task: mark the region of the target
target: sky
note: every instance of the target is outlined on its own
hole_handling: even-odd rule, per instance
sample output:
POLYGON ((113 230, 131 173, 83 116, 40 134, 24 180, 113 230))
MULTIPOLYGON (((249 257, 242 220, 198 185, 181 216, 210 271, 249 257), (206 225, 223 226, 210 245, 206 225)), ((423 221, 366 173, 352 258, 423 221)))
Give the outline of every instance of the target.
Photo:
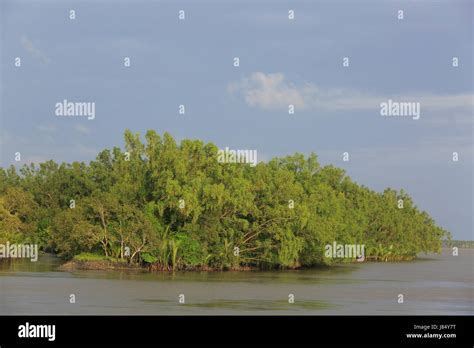
POLYGON ((321 165, 331 164, 345 169, 353 180, 380 192, 388 187, 407 191, 420 209, 425 210, 456 239, 473 240, 473 53, 473 30, 474 6, 472 1, 262 1, 113 1, 109 0, 79 1, 0 0, 0 167, 52 160, 63 162, 90 161, 103 149, 123 145, 123 131, 128 128, 143 135, 149 129, 170 133, 177 139, 192 138, 234 149, 256 149, 259 161, 295 153, 317 153, 321 165), (95 117, 57 117, 55 105, 66 99, 71 102, 95 102, 95 117), (420 117, 383 117, 380 104, 389 101, 420 103, 420 117), (21 162, 15 162, 15 152, 21 152, 21 162), (124 57, 130 57, 130 67, 124 66, 124 57), (185 105, 185 114, 178 113, 179 105, 185 105), (343 161, 343 152, 349 152, 349 161, 343 161), (294 105, 294 115, 288 112, 289 104, 294 105), (179 10, 184 10, 185 20, 179 18, 179 10), (234 66, 234 57, 239 57, 239 67, 234 66), (453 161, 453 152, 458 152, 458 162, 453 161), (344 57, 349 58, 349 66, 343 66, 344 57), (453 57, 457 58, 459 66, 453 67, 453 57), (21 58, 21 66, 15 66, 16 58, 21 58), (294 11, 294 19, 289 19, 289 10, 294 11), (75 19, 70 18, 71 10, 75 11, 75 19))

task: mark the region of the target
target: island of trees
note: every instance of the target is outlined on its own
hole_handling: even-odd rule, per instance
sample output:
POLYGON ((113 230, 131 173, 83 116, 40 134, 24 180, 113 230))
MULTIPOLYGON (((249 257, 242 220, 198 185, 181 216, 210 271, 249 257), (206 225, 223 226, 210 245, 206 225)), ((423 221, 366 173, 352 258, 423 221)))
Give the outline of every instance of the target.
POLYGON ((101 151, 95 160, 87 164, 79 162, 57 164, 53 161, 27 165, 18 170, 13 166, 0 170, 0 243, 36 243, 45 252, 55 253, 66 259, 85 260, 107 260, 126 264, 147 266, 156 270, 199 269, 292 268, 331 264, 342 260, 324 257, 324 246, 331 243, 364 244, 367 260, 405 260, 414 258, 419 252, 440 252, 442 243, 450 234, 438 226, 426 212, 420 211, 405 192, 388 189, 380 193, 355 183, 342 170, 332 166, 320 166, 314 153, 308 157, 298 154, 259 163, 255 166, 239 163, 218 163, 217 158, 218 148, 212 143, 205 144, 198 140, 182 140, 179 145, 168 132, 161 136, 152 130, 147 131, 144 144, 139 135, 127 130, 125 134, 125 149, 116 148, 101 151))

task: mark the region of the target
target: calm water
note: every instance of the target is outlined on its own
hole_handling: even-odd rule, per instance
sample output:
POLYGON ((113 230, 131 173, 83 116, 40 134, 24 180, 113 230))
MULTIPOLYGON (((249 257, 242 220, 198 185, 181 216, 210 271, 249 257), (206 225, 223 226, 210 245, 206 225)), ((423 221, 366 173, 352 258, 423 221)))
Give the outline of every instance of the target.
POLYGON ((36 264, 23 261, 0 265, 0 314, 209 314, 321 314, 325 315, 344 314, 354 315, 363 314, 420 314, 449 315, 474 314, 474 249, 460 249, 460 255, 454 258, 446 248, 441 255, 426 255, 413 262, 393 263, 369 263, 295 271, 253 272, 178 272, 174 274, 154 274, 138 272, 106 271, 59 271, 60 260, 50 256, 42 256, 36 264), (76 294, 76 304, 69 304, 69 294, 76 294), (178 294, 185 294, 185 304, 178 304, 178 294), (404 304, 397 304, 397 294, 404 294, 404 304), (289 305, 288 296, 291 292, 295 297, 295 303, 289 305))

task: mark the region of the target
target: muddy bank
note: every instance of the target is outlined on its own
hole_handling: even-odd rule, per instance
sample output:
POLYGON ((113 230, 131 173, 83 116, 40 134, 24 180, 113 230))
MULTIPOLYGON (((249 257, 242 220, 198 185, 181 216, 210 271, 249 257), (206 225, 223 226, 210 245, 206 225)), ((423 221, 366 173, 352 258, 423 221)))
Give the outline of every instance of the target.
POLYGON ((65 263, 58 268, 61 270, 67 271, 78 270, 147 270, 144 268, 139 265, 103 260, 105 261, 81 261, 73 260, 65 263))
POLYGON ((162 272, 185 271, 211 272, 224 271, 255 271, 260 269, 253 267, 245 266, 226 268, 213 268, 208 266, 190 267, 192 266, 181 267, 174 269, 169 266, 164 266, 157 264, 150 264, 144 265, 134 264, 130 264, 123 262, 117 262, 105 260, 84 261, 72 260, 61 265, 59 269, 64 271, 83 270, 134 270, 146 272, 162 272))

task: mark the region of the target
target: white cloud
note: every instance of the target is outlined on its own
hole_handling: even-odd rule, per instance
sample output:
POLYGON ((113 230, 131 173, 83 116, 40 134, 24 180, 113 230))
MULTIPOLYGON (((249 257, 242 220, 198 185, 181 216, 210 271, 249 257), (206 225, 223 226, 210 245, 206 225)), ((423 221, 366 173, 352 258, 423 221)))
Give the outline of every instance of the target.
POLYGON ((39 60, 45 64, 49 64, 50 60, 42 51, 35 46, 33 42, 24 35, 21 38, 21 43, 24 49, 29 52, 32 56, 34 58, 39 60))
POLYGON ((280 73, 272 74, 266 74, 259 72, 251 74, 250 78, 245 78, 238 82, 230 84, 228 88, 229 92, 234 93, 236 92, 241 93, 244 99, 249 106, 270 110, 271 109, 278 109, 283 107, 287 107, 291 104, 298 108, 306 108, 305 102, 306 96, 310 91, 304 88, 299 88, 284 81, 284 75, 280 73))
POLYGON ((249 77, 229 84, 228 91, 232 94, 241 96, 250 107, 257 107, 265 110, 286 109, 291 103, 298 109, 321 109, 334 111, 343 110, 367 110, 374 109, 379 110, 380 103, 389 99, 403 101, 420 102, 422 109, 442 110, 459 108, 472 109, 474 105, 474 99, 472 94, 445 95, 435 95, 427 93, 416 93, 412 95, 380 95, 365 93, 343 88, 322 88, 312 83, 306 83, 299 86, 285 80, 285 76, 281 73, 266 74, 261 72, 254 72, 249 77))

